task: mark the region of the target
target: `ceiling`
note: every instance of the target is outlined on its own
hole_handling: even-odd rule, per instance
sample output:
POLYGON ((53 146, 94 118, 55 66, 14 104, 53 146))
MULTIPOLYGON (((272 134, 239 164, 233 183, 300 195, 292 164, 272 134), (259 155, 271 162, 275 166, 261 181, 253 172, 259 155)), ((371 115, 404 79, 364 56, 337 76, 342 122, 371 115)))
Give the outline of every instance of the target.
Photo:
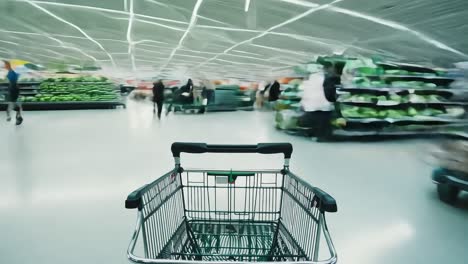
POLYGON ((192 77, 261 79, 279 75, 302 63, 314 60, 317 56, 341 53, 357 56, 371 56, 376 55, 394 60, 444 66, 454 62, 468 60, 468 0, 462 0, 284 0, 61 0, 57 1, 49 0, 38 1, 28 0, 0 0, 0 57, 24 59, 42 64, 55 63, 86 65, 99 64, 107 73, 124 77, 152 77, 175 78, 192 77))

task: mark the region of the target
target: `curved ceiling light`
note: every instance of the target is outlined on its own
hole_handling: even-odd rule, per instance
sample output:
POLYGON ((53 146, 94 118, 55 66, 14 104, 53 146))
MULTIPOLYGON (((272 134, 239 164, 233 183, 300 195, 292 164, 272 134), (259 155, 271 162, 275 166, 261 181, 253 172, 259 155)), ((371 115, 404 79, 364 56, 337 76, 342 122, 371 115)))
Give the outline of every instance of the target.
POLYGON ((56 15, 44 8, 33 2, 29 0, 26 0, 26 2, 38 9, 49 15, 62 22, 76 29, 77 30, 84 36, 92 42, 96 44, 102 51, 106 53, 107 57, 108 56, 112 63, 113 67, 117 67, 110 53, 98 42, 91 37, 79 27, 72 23, 56 15))
POLYGON ((183 35, 180 39, 176 48, 174 48, 165 64, 160 68, 160 71, 163 71, 164 69, 170 62, 174 56, 178 49, 182 48, 183 43, 185 39, 190 32, 191 29, 195 26, 197 19, 198 11, 200 7, 203 2, 203 0, 197 0, 197 1, 192 12, 192 14, 189 25, 183 35))
POLYGON ((271 27, 270 28, 251 38, 238 43, 226 49, 221 53, 195 66, 194 68, 197 68, 203 65, 207 62, 209 62, 213 60, 216 60, 218 57, 227 53, 241 45, 252 42, 254 40, 262 37, 266 35, 270 32, 278 28, 279 28, 296 21, 311 14, 320 10, 325 9, 336 3, 343 1, 344 0, 336 0, 328 4, 321 5, 317 7, 312 8, 304 12, 281 23, 271 27))
POLYGON ((396 29, 402 31, 408 32, 414 35, 420 39, 435 46, 439 48, 459 55, 464 57, 468 57, 468 55, 445 44, 435 39, 431 38, 424 34, 418 31, 410 29, 406 26, 393 21, 388 20, 372 16, 358 12, 342 8, 330 6, 328 9, 329 11, 345 14, 350 16, 359 18, 396 29))

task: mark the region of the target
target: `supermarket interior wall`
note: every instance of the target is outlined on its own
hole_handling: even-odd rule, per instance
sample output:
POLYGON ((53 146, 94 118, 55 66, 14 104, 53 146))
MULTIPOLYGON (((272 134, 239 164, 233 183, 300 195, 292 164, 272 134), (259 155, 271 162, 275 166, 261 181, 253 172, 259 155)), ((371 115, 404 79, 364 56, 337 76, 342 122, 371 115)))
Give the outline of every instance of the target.
POLYGON ((203 75, 211 79, 225 78, 262 80, 277 76, 285 76, 284 72, 299 64, 312 61, 318 56, 340 53, 356 56, 377 56, 388 59, 425 64, 429 66, 445 66, 468 59, 468 39, 464 37, 468 15, 468 2, 464 0, 441 1, 433 0, 406 1, 402 0, 333 0, 268 0, 236 1, 214 0, 103 1, 81 0, 44 1, 26 0, 14 1, 8 0, 0 2, 0 57, 6 59, 19 58, 42 64, 51 63, 63 63, 77 65, 91 64, 100 66, 111 75, 140 77, 155 76, 177 79, 187 76, 203 75))

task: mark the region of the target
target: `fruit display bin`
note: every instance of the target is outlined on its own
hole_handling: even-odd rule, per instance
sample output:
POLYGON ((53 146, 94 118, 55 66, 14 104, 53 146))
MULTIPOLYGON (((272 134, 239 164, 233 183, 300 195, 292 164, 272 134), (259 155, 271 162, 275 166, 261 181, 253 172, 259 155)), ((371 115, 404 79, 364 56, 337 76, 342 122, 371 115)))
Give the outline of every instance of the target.
MULTIPOLYGON (((20 90, 20 100, 24 110, 64 110, 87 109, 114 109, 121 106, 125 109, 126 105, 122 99, 118 90, 112 83, 104 82, 55 82, 50 80, 42 83, 38 82, 18 83, 20 90)), ((8 87, 8 83, 0 83, 0 109, 4 111, 7 107, 7 103, 5 100, 8 87)))

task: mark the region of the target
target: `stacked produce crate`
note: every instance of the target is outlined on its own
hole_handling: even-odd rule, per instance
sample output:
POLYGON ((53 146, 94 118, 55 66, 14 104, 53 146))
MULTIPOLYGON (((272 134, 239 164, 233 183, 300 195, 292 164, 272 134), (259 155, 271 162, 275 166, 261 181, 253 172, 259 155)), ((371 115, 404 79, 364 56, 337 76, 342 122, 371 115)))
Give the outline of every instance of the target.
POLYGON ((274 107, 276 111, 275 118, 275 127, 279 129, 286 130, 291 130, 299 128, 297 127, 298 118, 303 114, 299 110, 301 105, 300 102, 302 98, 302 90, 299 89, 299 84, 289 84, 287 85, 282 85, 282 88, 286 88, 282 92, 279 99, 276 103, 274 107))
POLYGON ((283 83, 282 87, 282 91, 278 100, 277 100, 274 108, 278 111, 289 109, 291 109, 295 110, 300 108, 300 102, 302 98, 302 91, 298 89, 299 84, 290 84, 284 85, 283 83))
POLYGON ((465 117, 468 95, 468 89, 450 87, 455 79, 447 76, 446 72, 411 65, 387 64, 380 64, 378 68, 357 68, 351 84, 345 84, 338 89, 336 106, 338 117, 333 123, 335 127, 334 135, 341 136, 367 136, 376 135, 380 136, 438 134, 456 131, 465 126, 466 121, 465 117))

